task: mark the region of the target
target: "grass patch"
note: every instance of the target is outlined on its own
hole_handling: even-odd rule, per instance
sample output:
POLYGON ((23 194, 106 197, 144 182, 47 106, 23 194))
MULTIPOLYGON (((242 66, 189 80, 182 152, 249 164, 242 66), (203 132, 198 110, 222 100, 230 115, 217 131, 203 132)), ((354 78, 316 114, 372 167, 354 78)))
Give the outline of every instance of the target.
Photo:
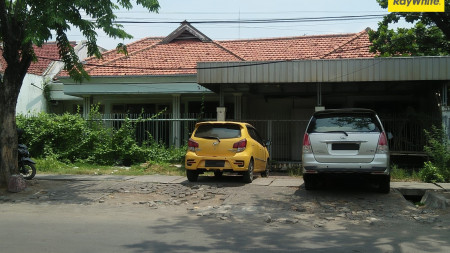
POLYGON ((294 177, 299 177, 303 175, 302 172, 302 168, 300 167, 291 167, 287 169, 287 172, 289 176, 294 177))
POLYGON ((420 176, 419 178, 419 173, 412 169, 408 169, 410 170, 400 168, 396 165, 392 165, 391 168, 391 177, 392 181, 421 181, 420 176))
POLYGON ((50 157, 43 159, 35 159, 38 173, 47 174, 61 174, 84 175, 127 175, 131 176, 150 175, 162 175, 185 176, 185 169, 182 165, 163 163, 159 164, 145 163, 138 165, 132 165, 131 167, 119 166, 110 166, 96 165, 85 163, 79 163, 67 164, 50 157))
MULTIPOLYGON (((185 176, 185 170, 184 165, 180 164, 160 163, 155 163, 149 162, 137 165, 132 165, 131 167, 117 166, 110 166, 96 165, 85 163, 77 163, 69 164, 58 161, 56 158, 50 157, 43 159, 34 159, 37 163, 36 165, 38 173, 45 174, 61 174, 84 175, 126 175, 130 176, 153 175, 185 176)), ((392 181, 421 181, 419 173, 414 170, 403 169, 398 167, 397 165, 392 165, 391 170, 391 177, 392 181)), ((303 176, 301 167, 295 166, 291 166, 287 168, 286 174, 293 177, 303 176)))

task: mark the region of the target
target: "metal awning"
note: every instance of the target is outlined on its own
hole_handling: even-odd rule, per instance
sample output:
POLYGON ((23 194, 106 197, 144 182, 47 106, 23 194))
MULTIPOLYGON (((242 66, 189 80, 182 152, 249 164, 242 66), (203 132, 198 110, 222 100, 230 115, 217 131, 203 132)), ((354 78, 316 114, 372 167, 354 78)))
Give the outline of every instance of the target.
POLYGON ((142 95, 175 94, 185 94, 208 93, 212 93, 208 88, 203 87, 196 83, 158 83, 146 84, 138 83, 134 84, 129 83, 125 84, 95 84, 73 85, 64 85, 64 92, 66 95, 77 96, 102 95, 142 95))
POLYGON ((400 81, 450 80, 450 56, 438 56, 436 57, 403 57, 347 59, 317 60, 284 61, 250 62, 204 62, 198 64, 197 82, 203 86, 212 90, 216 91, 219 84, 227 84, 235 89, 244 89, 254 84, 260 85, 269 84, 269 85, 278 84, 321 83, 373 82, 400 81))

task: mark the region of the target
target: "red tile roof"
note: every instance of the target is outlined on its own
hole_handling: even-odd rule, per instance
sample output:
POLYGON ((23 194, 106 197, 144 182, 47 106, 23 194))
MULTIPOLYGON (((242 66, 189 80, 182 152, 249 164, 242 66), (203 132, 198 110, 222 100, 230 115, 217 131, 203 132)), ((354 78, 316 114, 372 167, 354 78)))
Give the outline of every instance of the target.
MULTIPOLYGON (((196 40, 191 40, 175 41, 166 44, 152 43, 146 40, 141 40, 142 48, 136 47, 128 47, 128 56, 122 53, 118 53, 114 50, 107 52, 107 55, 102 60, 91 58, 87 60, 86 69, 91 76, 104 76, 145 75, 166 75, 195 74, 197 62, 220 61, 240 61, 241 59, 224 49, 216 43, 206 43, 196 40)), ((148 39, 154 42, 153 38, 148 39)))
MULTIPOLYGON (((169 41, 162 38, 146 38, 127 45, 128 55, 111 50, 104 53, 102 59, 90 58, 86 59, 86 69, 91 76, 132 76, 196 74, 197 62, 257 61, 286 60, 319 59, 354 58, 370 58, 375 56, 369 50, 370 42, 366 30, 359 33, 294 37, 286 38, 276 38, 202 42, 203 37, 197 39, 175 38, 171 37, 169 41)), ((186 34, 186 30, 178 28, 178 35, 186 34)), ((195 29, 188 23, 183 23, 182 26, 187 26, 191 29, 195 29)), ((67 76, 67 73, 61 73, 61 76, 67 76)))
MULTIPOLYGON (((358 34, 322 35, 314 36, 308 36, 285 38, 277 38, 249 40, 224 41, 219 43, 237 54, 247 61, 259 61, 282 60, 320 59, 338 58, 339 57, 327 57, 330 53, 344 46, 357 35, 362 36, 366 35, 367 42, 369 42, 367 34, 365 31, 358 34)), ((339 58, 349 58, 349 55, 352 49, 346 46, 347 51, 345 53, 341 54, 339 58)), ((367 45, 363 44, 366 47, 365 54, 360 57, 373 57, 373 54, 369 54, 369 49, 367 45)), ((359 44, 354 44, 353 47, 359 47, 359 44)))
MULTIPOLYGON (((56 42, 49 42, 44 44, 40 47, 34 46, 34 51, 37 57, 37 62, 32 62, 29 68, 27 73, 38 75, 42 75, 47 69, 52 62, 56 59, 60 59, 58 48, 56 42)), ((6 62, 2 56, 0 56, 0 71, 4 72, 7 66, 6 62)), ((76 45, 75 42, 71 42, 72 47, 76 45)), ((2 55, 3 51, 0 47, 0 55, 2 55)))

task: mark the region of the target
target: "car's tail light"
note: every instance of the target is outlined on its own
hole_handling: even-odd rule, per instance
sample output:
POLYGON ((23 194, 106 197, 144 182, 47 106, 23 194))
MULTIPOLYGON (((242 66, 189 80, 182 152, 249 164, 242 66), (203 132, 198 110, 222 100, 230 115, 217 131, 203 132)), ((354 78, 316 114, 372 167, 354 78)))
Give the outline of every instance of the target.
POLYGON ((197 142, 190 138, 188 141, 188 150, 193 151, 197 151, 195 150, 199 148, 199 144, 197 142))
POLYGON ((389 151, 387 138, 385 132, 382 132, 379 137, 377 149, 377 153, 387 153, 389 151))
POLYGON ((245 150, 247 144, 247 140, 245 139, 241 140, 240 141, 233 144, 233 149, 237 149, 237 152, 241 152, 245 150))
POLYGON ((310 139, 308 133, 306 133, 304 134, 303 143, 303 153, 312 153, 312 149, 310 139))

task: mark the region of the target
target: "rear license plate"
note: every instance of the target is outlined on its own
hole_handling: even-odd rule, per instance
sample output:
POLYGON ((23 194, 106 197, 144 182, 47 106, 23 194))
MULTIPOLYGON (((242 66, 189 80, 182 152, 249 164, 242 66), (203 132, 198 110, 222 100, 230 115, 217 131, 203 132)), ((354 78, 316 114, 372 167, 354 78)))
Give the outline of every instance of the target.
POLYGON ((205 167, 224 167, 225 161, 215 160, 206 160, 205 163, 205 167))
POLYGON ((359 150, 359 147, 360 145, 356 143, 333 143, 332 146, 332 150, 359 150))

